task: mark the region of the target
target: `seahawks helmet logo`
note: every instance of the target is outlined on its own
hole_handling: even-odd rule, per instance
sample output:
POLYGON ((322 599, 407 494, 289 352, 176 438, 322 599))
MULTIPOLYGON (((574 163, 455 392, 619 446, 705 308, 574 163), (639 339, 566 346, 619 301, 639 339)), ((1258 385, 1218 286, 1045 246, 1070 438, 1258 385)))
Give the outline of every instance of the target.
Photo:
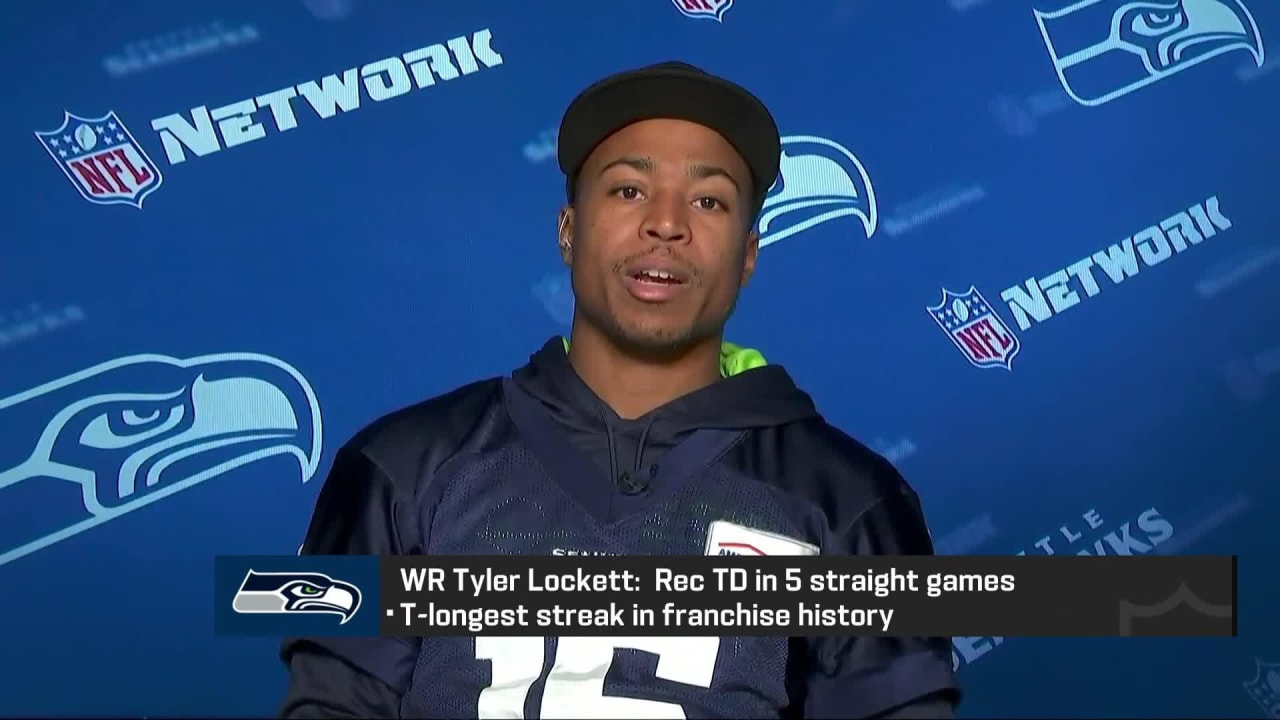
POLYGON ((322 613, 337 614, 341 619, 339 624, 344 624, 355 615, 361 603, 361 591, 355 586, 318 573, 272 572, 256 572, 250 568, 233 600, 233 609, 240 614, 281 614, 322 613))

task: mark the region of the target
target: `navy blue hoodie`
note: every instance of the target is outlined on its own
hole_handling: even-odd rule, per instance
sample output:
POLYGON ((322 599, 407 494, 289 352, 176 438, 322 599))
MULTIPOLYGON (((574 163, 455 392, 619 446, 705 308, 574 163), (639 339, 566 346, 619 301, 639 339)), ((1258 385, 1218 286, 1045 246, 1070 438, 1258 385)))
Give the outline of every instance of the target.
MULTIPOLYGON (((632 420, 622 419, 595 395, 568 363, 565 341, 555 337, 509 377, 480 381, 380 418, 340 449, 318 499, 302 554, 615 555, 758 553, 773 554, 933 554, 918 497, 889 462, 827 423, 782 367, 767 364, 759 353, 725 344, 721 380, 632 420)), ((946 638, 462 638, 291 638, 281 650, 291 676, 282 717, 839 717, 948 718, 959 695, 946 638)))

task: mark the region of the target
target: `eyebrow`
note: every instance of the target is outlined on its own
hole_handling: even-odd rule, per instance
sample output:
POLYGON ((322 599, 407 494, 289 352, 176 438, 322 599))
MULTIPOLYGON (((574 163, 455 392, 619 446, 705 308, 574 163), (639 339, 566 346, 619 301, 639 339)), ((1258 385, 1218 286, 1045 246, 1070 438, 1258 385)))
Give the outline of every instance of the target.
POLYGON ((725 169, 717 166, 701 164, 695 164, 689 168, 689 175, 694 178, 699 179, 706 179, 714 177, 722 177, 729 181, 737 190, 741 191, 738 181, 725 169))
MULTIPOLYGON (((656 167, 652 159, 647 157, 629 156, 624 156, 613 161, 602 167, 598 174, 602 176, 611 169, 618 166, 629 167, 637 171, 649 173, 654 171, 656 167)), ((708 179, 714 177, 722 177, 729 181, 736 189, 741 190, 739 183, 728 170, 717 166, 705 164, 696 164, 689 167, 689 176, 696 179, 708 179)))
POLYGON ((651 158, 631 156, 624 156, 613 161, 603 166, 597 175, 602 176, 614 167, 622 166, 631 168, 641 172, 651 172, 655 169, 655 165, 651 158))

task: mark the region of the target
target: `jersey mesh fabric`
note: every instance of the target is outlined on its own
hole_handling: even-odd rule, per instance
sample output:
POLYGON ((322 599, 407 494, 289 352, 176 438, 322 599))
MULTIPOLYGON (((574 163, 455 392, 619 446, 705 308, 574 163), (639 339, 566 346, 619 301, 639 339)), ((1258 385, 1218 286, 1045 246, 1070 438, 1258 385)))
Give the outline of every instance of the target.
MULTIPOLYGON (((576 504, 527 449, 518 446, 471 459, 445 478, 426 552, 441 555, 536 555, 569 554, 633 555, 704 554, 710 522, 721 519, 817 544, 812 512, 776 488, 723 467, 712 466, 684 480, 684 486, 665 501, 609 524, 601 524, 576 504)), ((620 638, 609 660, 589 672, 603 677, 602 696, 644 699, 679 704, 689 718, 778 716, 788 704, 788 673, 803 673, 803 659, 788 656, 788 638, 721 638, 710 689, 657 678, 658 655, 628 647, 620 638)), ((405 716, 476 717, 479 693, 491 682, 491 661, 476 658, 475 640, 464 638, 425 638, 404 708, 405 716)), ((544 638, 544 664, 527 694, 524 717, 540 717, 539 706, 560 645, 556 637, 544 638)), ((687 639, 665 644, 679 654, 680 643, 709 641, 687 639)), ((574 682, 590 682, 577 666, 574 682)), ((603 472, 597 482, 610 483, 603 472)))

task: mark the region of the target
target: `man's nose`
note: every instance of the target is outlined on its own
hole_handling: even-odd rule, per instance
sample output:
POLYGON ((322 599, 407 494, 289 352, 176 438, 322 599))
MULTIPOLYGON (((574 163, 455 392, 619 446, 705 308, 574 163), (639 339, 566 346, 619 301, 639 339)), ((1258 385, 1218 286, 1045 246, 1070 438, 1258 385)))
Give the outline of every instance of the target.
POLYGON ((652 199, 649 205, 649 212, 640 228, 647 239, 668 242, 679 242, 687 240, 689 236, 687 209, 680 199, 667 195, 652 199))

